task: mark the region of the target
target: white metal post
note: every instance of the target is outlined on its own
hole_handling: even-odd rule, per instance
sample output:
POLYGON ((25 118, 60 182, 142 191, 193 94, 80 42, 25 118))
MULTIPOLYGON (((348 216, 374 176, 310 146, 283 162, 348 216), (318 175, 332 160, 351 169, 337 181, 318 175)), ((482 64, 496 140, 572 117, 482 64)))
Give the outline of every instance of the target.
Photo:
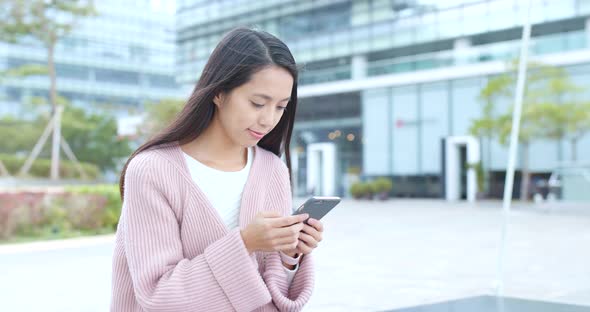
POLYGON ((40 138, 37 142, 32 151, 30 156, 28 157, 23 166, 19 171, 19 175, 23 176, 27 174, 32 165, 32 164, 39 154, 49 136, 52 132, 55 124, 56 115, 54 114, 48 123, 42 134, 40 138))
POLYGON ((528 47, 531 30, 530 20, 531 6, 531 0, 527 4, 527 12, 525 16, 522 37, 516 89, 515 96, 515 103, 512 122, 509 151, 509 157, 504 188, 503 201, 503 216, 500 246, 498 254, 497 268, 495 286, 497 296, 502 296, 503 292, 505 252, 506 246, 507 234, 514 179, 514 175, 517 153, 519 131, 526 78, 526 73, 528 53, 528 47))
POLYGON ((52 143, 51 164, 51 180, 58 180, 59 178, 60 149, 61 137, 61 117, 63 109, 63 106, 59 105, 55 112, 55 117, 54 122, 52 143))

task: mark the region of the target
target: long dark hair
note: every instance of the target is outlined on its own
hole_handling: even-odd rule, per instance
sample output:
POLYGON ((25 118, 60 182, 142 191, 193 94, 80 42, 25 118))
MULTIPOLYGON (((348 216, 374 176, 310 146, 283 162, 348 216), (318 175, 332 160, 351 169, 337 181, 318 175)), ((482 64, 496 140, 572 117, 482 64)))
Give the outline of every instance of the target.
POLYGON ((223 37, 212 53, 193 91, 182 110, 171 124, 137 149, 128 159, 121 173, 119 186, 121 198, 124 199, 124 187, 126 170, 131 160, 139 153, 156 146, 168 143, 177 142, 184 144, 196 139, 209 125, 215 112, 214 97, 221 92, 226 93, 248 82, 253 74, 269 66, 274 65, 284 68, 292 75, 294 81, 287 109, 274 129, 259 141, 257 145, 279 156, 285 153, 289 176, 291 176, 290 144, 297 104, 297 86, 298 70, 294 58, 286 45, 278 38, 266 32, 242 27, 231 30, 223 37))

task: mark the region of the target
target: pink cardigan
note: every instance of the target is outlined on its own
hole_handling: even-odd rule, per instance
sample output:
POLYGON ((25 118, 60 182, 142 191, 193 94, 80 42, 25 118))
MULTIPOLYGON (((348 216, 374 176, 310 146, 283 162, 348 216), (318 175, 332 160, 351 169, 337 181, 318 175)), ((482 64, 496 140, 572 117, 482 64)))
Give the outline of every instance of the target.
POLYGON ((312 257, 304 256, 291 285, 287 285, 287 276, 278 252, 255 252, 249 256, 239 233, 261 210, 276 210, 285 215, 291 214, 292 200, 287 167, 277 156, 268 151, 256 146, 251 170, 243 193, 239 221, 239 229, 229 230, 205 195, 192 180, 178 143, 161 146, 138 154, 130 163, 126 172, 124 206, 119 223, 113 259, 112 292, 111 311, 300 311, 309 299, 314 285, 314 277, 312 257))

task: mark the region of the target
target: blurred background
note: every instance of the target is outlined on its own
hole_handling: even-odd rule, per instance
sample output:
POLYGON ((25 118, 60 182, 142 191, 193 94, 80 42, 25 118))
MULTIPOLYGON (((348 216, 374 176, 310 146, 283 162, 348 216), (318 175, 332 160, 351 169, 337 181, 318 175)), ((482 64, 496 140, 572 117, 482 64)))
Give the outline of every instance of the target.
POLYGON ((117 183, 122 166, 134 149, 169 122, 183 106, 213 50, 225 32, 237 26, 248 26, 270 32, 287 43, 301 68, 298 87, 299 101, 292 141, 293 189, 296 204, 311 195, 338 195, 345 201, 326 218, 326 242, 317 251, 317 289, 307 311, 364 311, 387 310, 480 295, 501 295, 590 307, 590 127, 590 0, 531 0, 530 16, 526 0, 221 0, 211 1, 197 0, 0 0, 0 281, 0 308, 12 311, 107 311, 110 297, 110 260, 121 204, 117 183), (514 184, 510 197, 513 201, 511 213, 502 213, 521 39, 527 15, 532 24, 514 184), (57 298, 67 292, 71 299, 57 298))

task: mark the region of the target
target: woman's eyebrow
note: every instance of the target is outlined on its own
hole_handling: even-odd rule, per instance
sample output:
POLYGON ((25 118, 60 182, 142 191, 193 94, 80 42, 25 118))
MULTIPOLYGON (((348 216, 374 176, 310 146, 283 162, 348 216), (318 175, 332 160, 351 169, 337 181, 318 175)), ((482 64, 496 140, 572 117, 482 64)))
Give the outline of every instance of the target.
MULTIPOLYGON (((272 97, 268 96, 269 95, 262 94, 256 93, 258 94, 254 94, 254 96, 258 96, 263 98, 267 100, 272 100, 272 97)), ((281 101, 281 102, 290 100, 290 97, 288 97, 282 100, 281 101)))

